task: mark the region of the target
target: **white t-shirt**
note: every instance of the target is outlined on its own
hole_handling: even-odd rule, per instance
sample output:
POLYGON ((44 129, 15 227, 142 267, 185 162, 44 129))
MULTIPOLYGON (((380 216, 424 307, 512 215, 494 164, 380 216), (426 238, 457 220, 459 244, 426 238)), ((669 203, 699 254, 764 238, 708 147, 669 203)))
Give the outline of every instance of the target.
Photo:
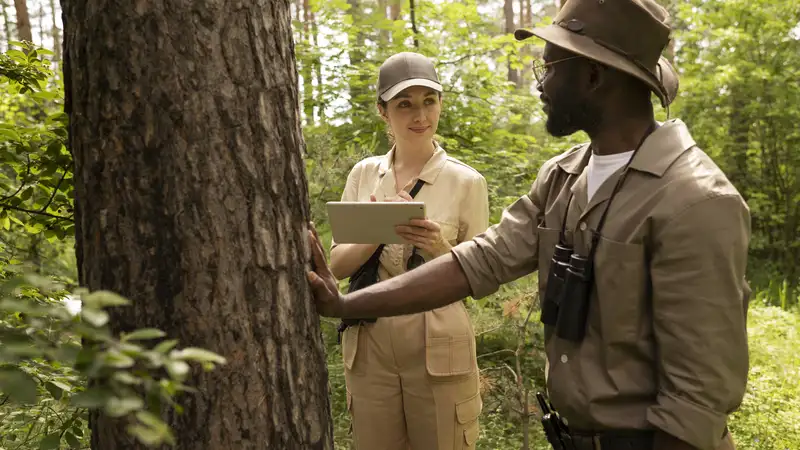
POLYGON ((635 151, 627 151, 629 152, 607 155, 601 155, 591 154, 587 167, 588 197, 589 202, 598 189, 608 177, 626 164, 635 151))

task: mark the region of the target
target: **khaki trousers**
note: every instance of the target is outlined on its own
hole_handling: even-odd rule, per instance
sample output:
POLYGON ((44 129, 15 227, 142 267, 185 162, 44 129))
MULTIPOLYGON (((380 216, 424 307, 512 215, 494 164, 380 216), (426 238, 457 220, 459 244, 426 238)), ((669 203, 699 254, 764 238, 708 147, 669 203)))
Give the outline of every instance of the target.
POLYGON ((424 313, 396 317, 380 318, 377 322, 348 328, 341 339, 347 389, 347 402, 352 422, 353 439, 357 450, 473 450, 478 436, 478 417, 482 408, 479 386, 474 333, 462 301, 424 313))

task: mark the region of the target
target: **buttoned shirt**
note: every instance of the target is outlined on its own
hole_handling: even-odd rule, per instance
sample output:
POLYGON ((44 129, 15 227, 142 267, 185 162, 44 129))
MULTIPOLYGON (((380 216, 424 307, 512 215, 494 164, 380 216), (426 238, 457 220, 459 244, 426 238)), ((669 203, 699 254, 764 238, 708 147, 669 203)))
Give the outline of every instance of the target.
MULTIPOLYGON (((587 430, 658 428, 702 450, 714 450, 723 438, 728 414, 737 408, 743 398, 748 370, 746 318, 749 289, 744 277, 750 233, 750 212, 744 200, 715 163, 697 146, 684 122, 670 119, 648 137, 630 163, 627 176, 610 206, 594 259, 594 278, 584 339, 578 343, 560 338, 546 325, 547 389, 554 406, 573 428, 587 430)), ((608 177, 589 202, 585 169, 590 155, 590 145, 584 143, 544 163, 530 191, 505 210, 499 223, 452 250, 468 278, 473 297, 480 298, 495 292, 501 284, 538 270, 540 299, 546 290, 548 270, 565 213, 567 242, 582 256, 588 256, 591 239, 623 168, 608 177)))
MULTIPOLYGON (((433 154, 423 167, 417 178, 425 182, 413 201, 425 202, 427 218, 440 225, 442 237, 453 246, 470 239, 477 234, 486 230, 489 225, 488 189, 485 178, 475 169, 453 157, 448 156, 445 150, 437 145, 433 154)), ((355 165, 349 174, 341 201, 355 201, 370 202, 370 195, 374 195, 379 202, 397 195, 394 167, 394 147, 384 155, 366 158, 355 165)), ((406 262, 412 254, 413 246, 409 244, 387 244, 380 257, 379 276, 381 281, 403 273, 406 269, 406 262)), ((422 250, 417 250, 426 261, 432 260, 433 256, 422 250)), ((414 178, 404 189, 408 192, 416 181, 414 178)), ((332 242, 331 249, 337 244, 332 242)))

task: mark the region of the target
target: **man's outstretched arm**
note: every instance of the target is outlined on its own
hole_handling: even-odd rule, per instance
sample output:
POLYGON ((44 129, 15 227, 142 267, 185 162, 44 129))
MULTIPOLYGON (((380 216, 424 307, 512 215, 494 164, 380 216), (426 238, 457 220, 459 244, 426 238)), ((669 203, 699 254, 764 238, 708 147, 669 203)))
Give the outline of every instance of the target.
POLYGON ((327 266, 323 249, 313 226, 309 233, 309 242, 316 271, 309 272, 309 279, 321 314, 326 316, 348 318, 383 317, 401 315, 428 311, 457 301, 470 295, 470 287, 466 276, 460 265, 451 252, 410 271, 385 281, 343 296, 338 292, 336 280, 327 266))

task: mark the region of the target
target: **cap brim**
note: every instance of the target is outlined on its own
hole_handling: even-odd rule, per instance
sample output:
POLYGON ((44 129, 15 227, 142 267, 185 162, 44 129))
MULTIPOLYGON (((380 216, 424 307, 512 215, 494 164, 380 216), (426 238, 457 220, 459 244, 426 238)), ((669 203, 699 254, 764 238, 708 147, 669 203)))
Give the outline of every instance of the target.
POLYGON ((572 32, 556 24, 529 30, 523 29, 516 30, 514 35, 517 40, 524 40, 534 36, 579 55, 623 71, 644 81, 659 98, 664 108, 676 98, 679 84, 677 73, 671 64, 664 58, 660 58, 656 70, 658 75, 654 75, 631 61, 627 58, 607 48, 596 43, 587 36, 572 32))
POLYGON ((437 91, 438 92, 442 92, 443 88, 441 84, 431 80, 419 78, 412 79, 408 79, 398 83, 379 96, 384 101, 389 101, 406 88, 414 86, 421 86, 428 87, 437 91))

